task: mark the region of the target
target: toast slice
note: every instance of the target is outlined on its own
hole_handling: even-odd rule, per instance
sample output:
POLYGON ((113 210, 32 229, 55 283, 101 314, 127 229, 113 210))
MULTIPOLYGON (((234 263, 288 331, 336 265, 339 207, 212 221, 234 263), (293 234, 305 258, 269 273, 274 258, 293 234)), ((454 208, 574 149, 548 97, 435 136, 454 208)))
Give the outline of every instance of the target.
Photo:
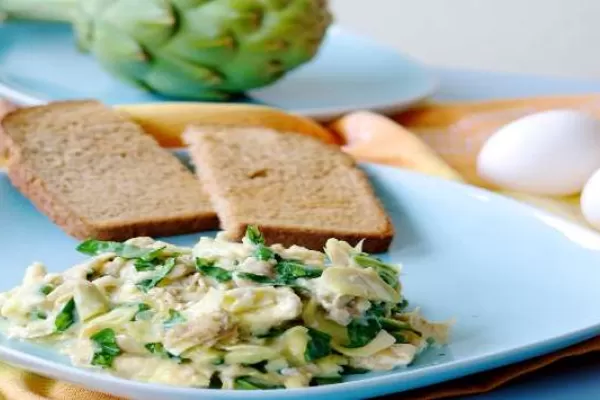
POLYGON ((366 176, 356 166, 353 160, 333 145, 327 144, 308 136, 295 133, 284 133, 264 128, 245 128, 205 126, 189 128, 184 134, 184 139, 189 146, 193 161, 218 214, 222 228, 238 239, 243 236, 248 225, 258 225, 268 244, 280 243, 286 246, 295 244, 321 250, 328 238, 334 237, 355 244, 364 239, 363 249, 368 252, 381 252, 387 250, 394 235, 392 224, 372 190, 366 176))
POLYGON ((8 176, 12 183, 42 212, 69 234, 79 239, 122 240, 138 236, 166 236, 217 228, 218 221, 209 200, 200 183, 172 154, 162 148, 138 126, 114 110, 94 101, 70 101, 52 103, 45 106, 19 109, 7 115, 2 122, 2 140, 8 150, 8 176))

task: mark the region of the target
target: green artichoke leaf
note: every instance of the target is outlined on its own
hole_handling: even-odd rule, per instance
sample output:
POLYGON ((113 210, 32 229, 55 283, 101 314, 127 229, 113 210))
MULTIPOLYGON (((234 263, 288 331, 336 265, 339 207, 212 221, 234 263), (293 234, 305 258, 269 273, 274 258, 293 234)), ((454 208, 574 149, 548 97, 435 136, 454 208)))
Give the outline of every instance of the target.
MULTIPOLYGON (((159 47, 173 36, 177 34, 178 26, 178 19, 175 11, 169 1, 163 0, 129 0, 127 1, 113 1, 101 14, 102 23, 106 24, 106 28, 99 26, 98 29, 106 29, 110 26, 115 29, 125 32, 142 46, 146 46, 154 48, 159 47)), ((107 3, 112 0, 95 0, 96 2, 107 3)))
POLYGON ((321 0, 6 0, 0 0, 0 11, 8 11, 9 17, 22 17, 70 20, 74 27, 79 47, 93 54, 107 71, 125 81, 147 90, 177 99, 221 100, 273 83, 289 72, 314 58, 332 21, 327 2, 321 0), (49 5, 61 4, 60 8, 49 5))
POLYGON ((204 99, 222 100, 227 98, 228 94, 217 89, 223 79, 217 71, 180 59, 173 57, 167 57, 163 57, 156 59, 152 67, 145 76, 144 83, 154 91, 162 94, 168 96, 190 99, 197 98, 200 93, 204 99))
POLYGON ((143 82, 144 78, 152 69, 151 57, 144 50, 136 40, 122 31, 113 29, 105 25, 102 29, 98 29, 95 34, 95 39, 91 50, 101 64, 111 71, 115 72, 117 75, 127 77, 129 81, 143 82))

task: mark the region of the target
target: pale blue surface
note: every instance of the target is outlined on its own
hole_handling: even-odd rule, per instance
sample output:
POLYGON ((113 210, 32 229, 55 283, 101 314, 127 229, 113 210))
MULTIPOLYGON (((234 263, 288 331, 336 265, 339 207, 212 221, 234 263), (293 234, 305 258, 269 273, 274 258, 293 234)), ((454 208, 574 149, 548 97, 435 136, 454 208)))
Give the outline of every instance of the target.
MULTIPOLYGON (((383 110, 399 110, 429 95, 434 91, 437 84, 433 74, 405 56, 335 27, 330 30, 328 38, 319 55, 314 61, 303 66, 272 86, 249 93, 250 99, 237 100, 244 102, 249 101, 267 104, 317 118, 329 117, 358 108, 367 108, 383 110)), ((34 104, 40 101, 88 98, 94 98, 110 104, 139 103, 161 101, 165 99, 124 84, 104 72, 91 56, 80 53, 76 50, 70 27, 61 23, 10 23, 0 24, 0 94, 26 104, 34 104)))
MULTIPOLYGON (((357 376, 358 382, 286 392, 210 392, 211 398, 304 398, 309 395, 316 399, 334 396, 345 399, 365 397, 418 387, 506 364, 564 347, 600 333, 600 315, 597 310, 600 299, 597 283, 600 279, 600 236, 596 233, 559 220, 527 206, 482 190, 387 167, 366 165, 366 169, 394 222, 397 234, 387 258, 404 264, 403 280, 407 296, 413 305, 422 307, 426 316, 435 319, 456 318, 457 322, 450 345, 439 353, 431 352, 413 367, 390 373, 357 376)), ((74 250, 76 241, 66 236, 12 187, 5 175, 0 174, 0 220, 4 229, 0 231, 3 253, 1 291, 20 283, 26 264, 36 260, 46 262, 51 271, 59 271, 82 259, 74 250)), ((200 398, 207 393, 200 390, 173 389, 118 380, 105 375, 72 368, 64 359, 38 347, 4 340, 0 335, 0 357, 59 378, 71 380, 92 387, 146 399, 183 399, 200 398)), ((182 244, 193 244, 197 234, 171 239, 182 244)))

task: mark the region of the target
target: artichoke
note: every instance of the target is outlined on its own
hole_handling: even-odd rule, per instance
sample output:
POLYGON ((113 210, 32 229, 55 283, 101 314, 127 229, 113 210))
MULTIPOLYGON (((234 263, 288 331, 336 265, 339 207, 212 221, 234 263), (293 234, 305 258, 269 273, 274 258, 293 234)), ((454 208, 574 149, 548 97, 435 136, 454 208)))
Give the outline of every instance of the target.
POLYGON ((0 11, 9 17, 68 21, 72 22, 80 49, 91 52, 107 70, 119 78, 143 88, 166 96, 184 99, 219 100, 273 83, 290 71, 312 59, 320 47, 332 19, 325 0, 0 0, 0 11))

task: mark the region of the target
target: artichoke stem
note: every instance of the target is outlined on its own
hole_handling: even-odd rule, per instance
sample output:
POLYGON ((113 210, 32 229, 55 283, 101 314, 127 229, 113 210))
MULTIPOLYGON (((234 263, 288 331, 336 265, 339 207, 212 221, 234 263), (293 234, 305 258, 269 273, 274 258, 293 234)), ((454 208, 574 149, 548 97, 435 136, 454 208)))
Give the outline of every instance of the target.
POLYGON ((4 18, 15 19, 38 20, 61 22, 70 22, 72 13, 77 5, 78 0, 0 0, 0 21, 4 18))

